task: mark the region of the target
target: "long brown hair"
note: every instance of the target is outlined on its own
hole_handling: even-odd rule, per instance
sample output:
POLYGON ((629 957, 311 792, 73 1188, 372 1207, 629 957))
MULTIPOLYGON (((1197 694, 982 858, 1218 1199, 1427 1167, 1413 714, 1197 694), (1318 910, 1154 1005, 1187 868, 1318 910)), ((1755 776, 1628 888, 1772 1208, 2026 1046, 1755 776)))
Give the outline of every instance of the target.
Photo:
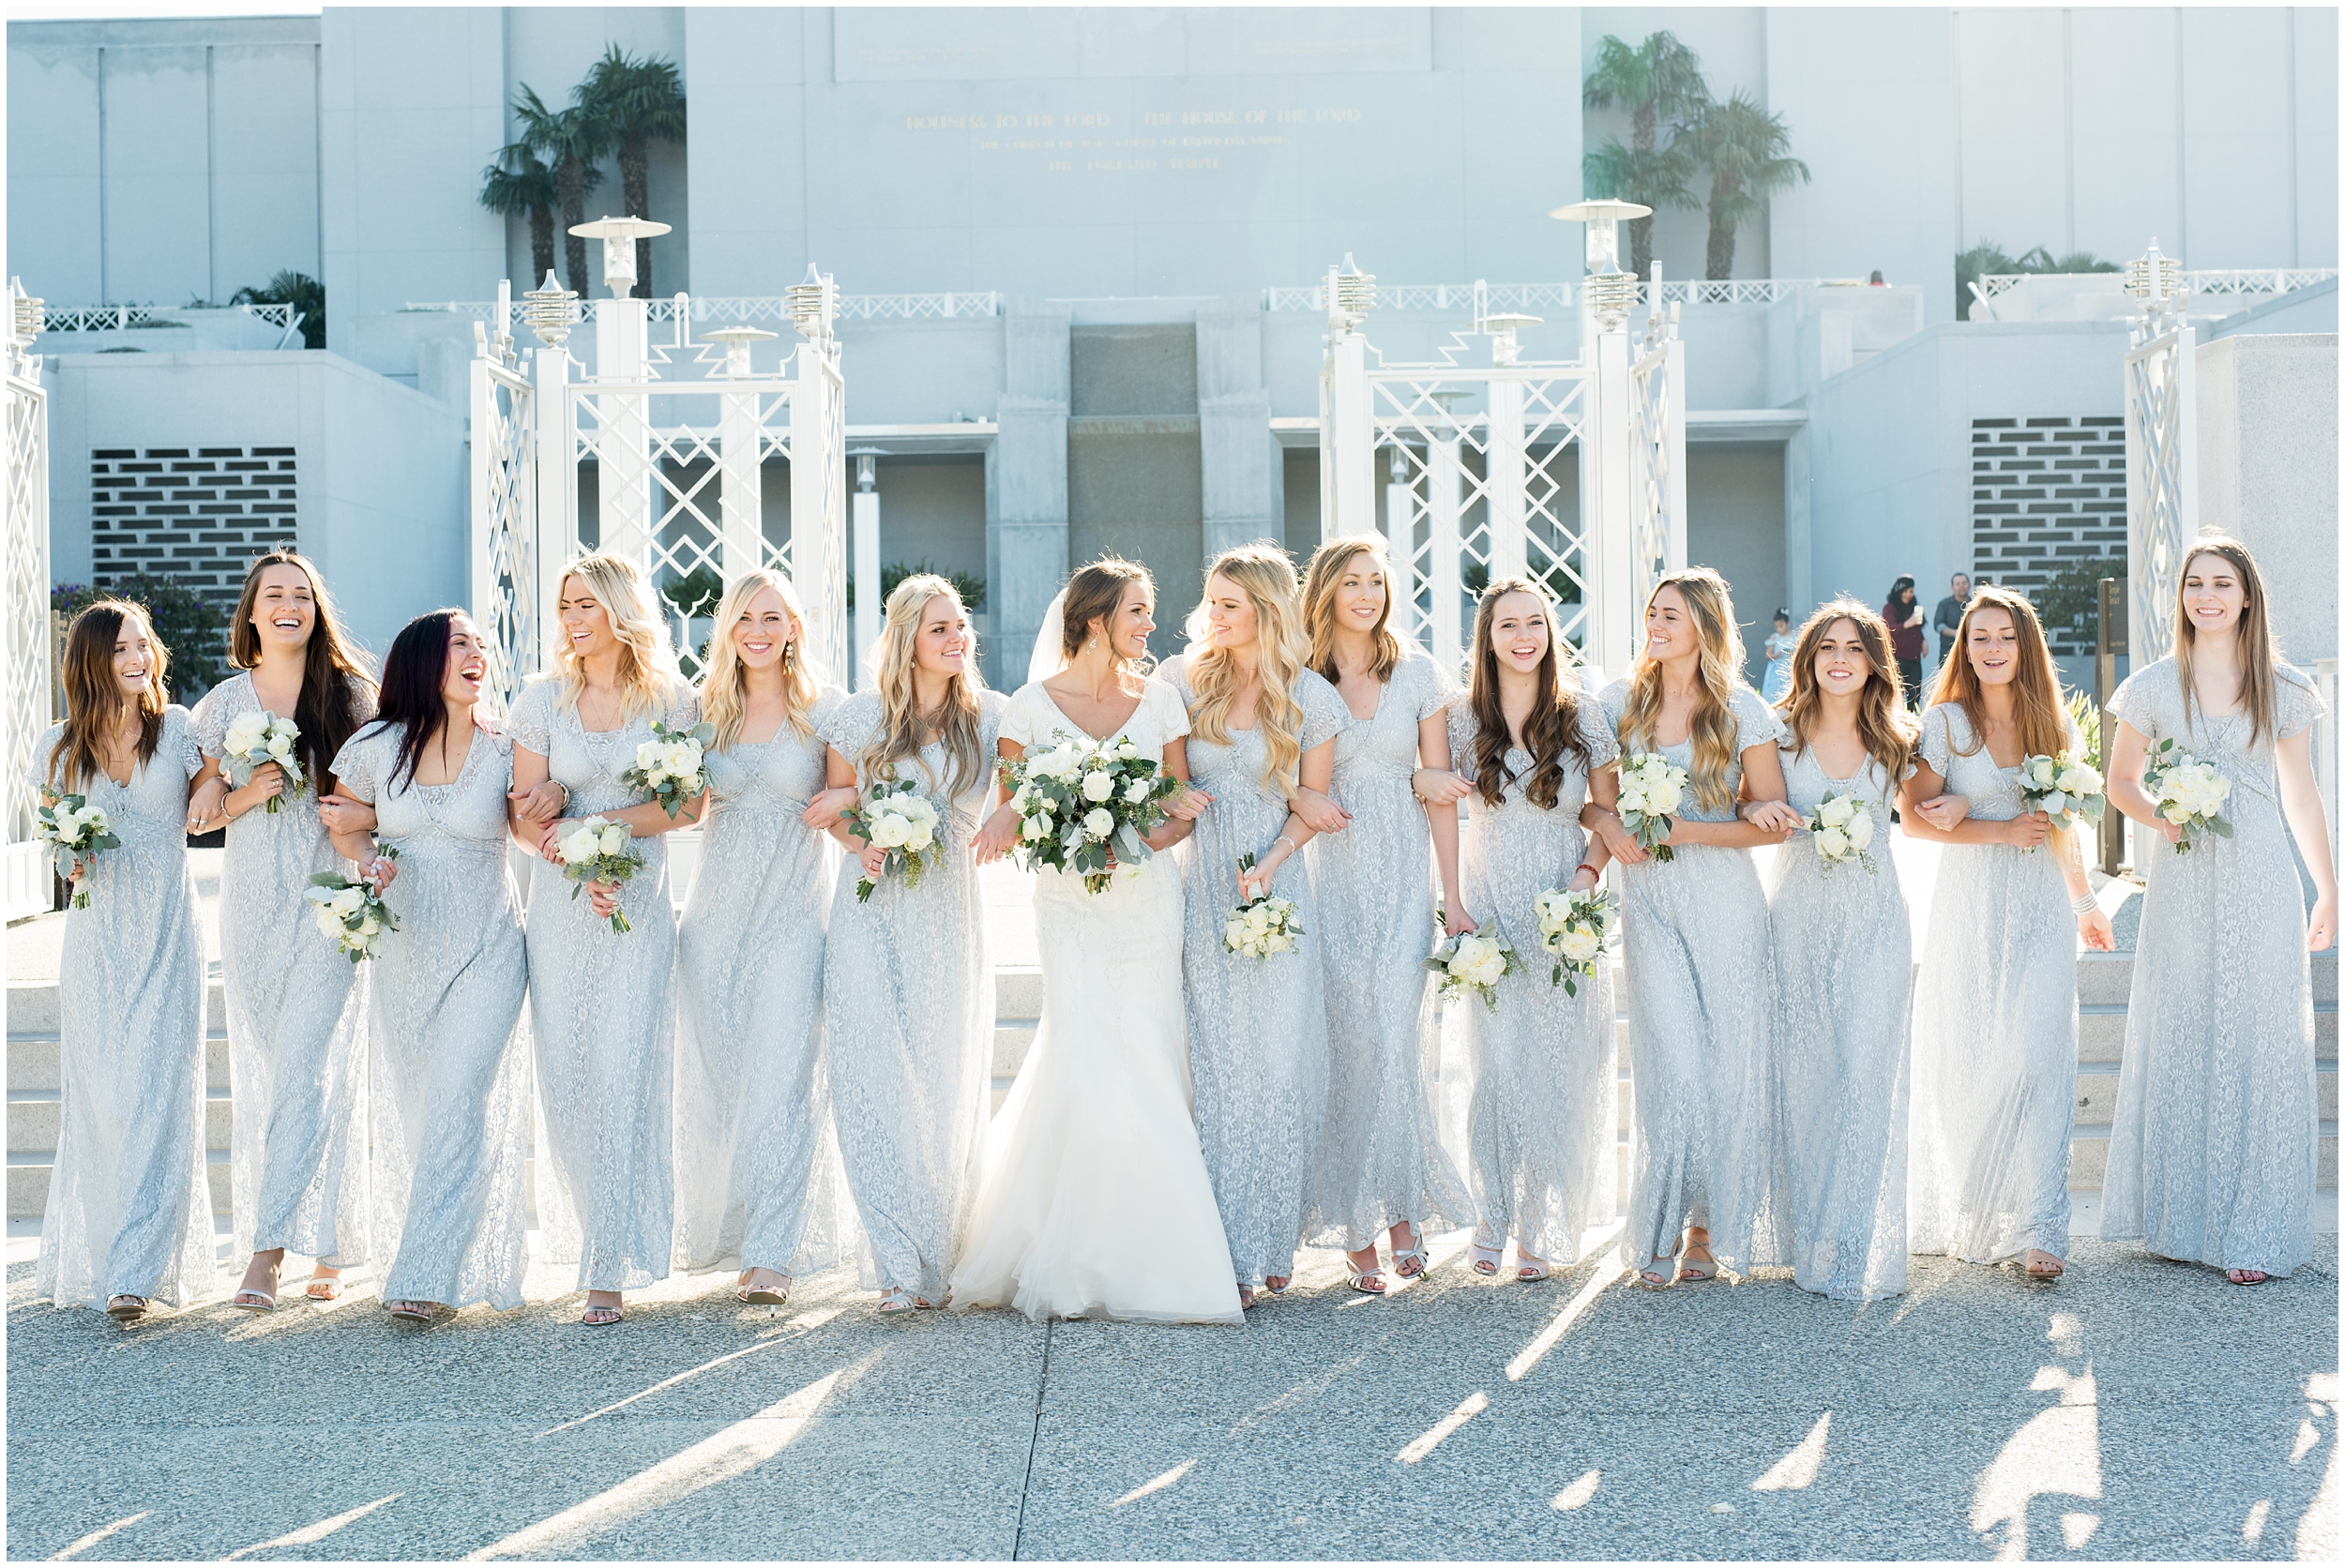
POLYGON ((1806 750, 1822 706, 1823 693, 1814 672, 1819 643, 1836 623, 1845 618, 1854 626, 1868 666, 1868 678, 1859 696, 1857 727, 1868 756, 1884 770, 1893 788, 1903 778, 1918 739, 1918 722, 1905 706, 1899 673, 1893 656, 1887 626, 1877 611, 1844 596, 1814 611, 1799 631, 1793 658, 1793 689, 1778 702, 1789 731, 1780 747, 1795 756, 1806 750))
POLYGON ((63 671, 67 711, 61 733, 49 757, 45 776, 51 789, 65 793, 83 792, 95 777, 103 775, 109 737, 122 712, 121 687, 112 669, 115 646, 126 624, 134 619, 146 632, 152 653, 146 684, 138 700, 140 732, 136 752, 139 766, 151 761, 159 746, 167 695, 168 650, 155 634, 146 611, 135 603, 107 598, 91 603, 77 614, 68 628, 63 671))
POLYGON ((1393 609, 1390 565, 1384 537, 1371 532, 1331 538, 1317 548, 1308 564, 1303 591, 1304 617, 1309 639, 1309 666, 1333 684, 1340 678, 1336 660, 1335 596, 1342 579, 1356 558, 1367 553, 1384 572, 1386 582, 1384 608, 1369 633, 1372 651, 1370 672, 1379 685, 1389 683, 1404 654, 1403 643, 1391 627, 1393 609))
MULTIPOLYGON (((1117 556, 1104 554, 1075 572, 1066 584, 1061 609, 1063 656, 1070 662, 1081 653, 1094 621, 1100 623, 1103 631, 1110 630, 1132 584, 1141 584, 1154 592, 1153 577, 1144 565, 1117 556)), ((1144 655, 1138 660, 1116 659, 1134 676, 1143 676, 1154 662, 1144 655)))
POLYGON ((2191 540, 2176 580, 2174 658, 2186 726, 2191 724, 2195 696, 2194 665, 2196 627, 2183 601, 2183 583, 2196 556, 2212 553, 2232 566, 2246 594, 2233 633, 2241 671, 2242 700, 2250 716, 2249 749, 2262 736, 2277 736, 2277 671, 2282 659, 2272 626, 2262 576, 2247 545, 2229 535, 2205 535, 2191 540))
POLYGON ((300 733, 296 744, 306 774, 321 792, 331 762, 361 723, 361 699, 373 696, 375 683, 346 639, 323 580, 311 562, 288 546, 281 546, 255 559, 246 576, 232 622, 229 663, 237 670, 250 671, 261 662, 260 636, 254 623, 264 573, 271 566, 289 565, 303 573, 312 596, 313 623, 305 647, 302 681, 293 717, 300 733))
POLYGON ((1960 707, 1970 728, 1973 746, 1959 754, 1972 756, 1985 746, 1986 730, 1981 684, 1967 654, 1974 619, 1986 608, 2001 609, 2009 616, 2018 634, 2019 663, 2012 681, 2015 725, 2024 755, 2056 756, 2067 747, 2067 721, 2045 636, 2034 606, 2022 596, 2001 585, 1984 584, 1974 588, 1958 628, 1953 655, 1943 662, 1929 693, 1929 704, 1953 703, 1960 707))
POLYGON ((759 567, 743 574, 728 587, 716 612, 715 628, 700 690, 700 716, 714 726, 713 749, 728 752, 740 737, 745 716, 746 676, 732 633, 759 594, 770 588, 781 601, 792 624, 791 639, 783 650, 780 671, 785 729, 801 737, 812 734, 811 714, 821 691, 805 656, 806 615, 791 583, 778 573, 759 567))
MULTIPOLYGON (((1264 785, 1283 792, 1295 785, 1302 751, 1303 708, 1294 694, 1299 676, 1308 666, 1309 644, 1302 631, 1296 580, 1291 560, 1277 545, 1257 540, 1223 552, 1208 565, 1204 575, 1207 588, 1215 576, 1224 577, 1245 594, 1256 614, 1256 725, 1264 744, 1264 785)), ((1201 742, 1229 746, 1228 716, 1239 684, 1233 658, 1212 643, 1209 596, 1193 609, 1186 628, 1193 652, 1184 659, 1184 674, 1197 700, 1190 715, 1191 731, 1201 742)))
MULTIPOLYGON (((1657 580, 1644 609, 1665 589, 1675 589, 1692 619, 1700 643, 1694 706, 1688 728, 1692 745, 1689 778, 1698 799, 1707 810, 1728 810, 1734 799, 1726 778, 1738 754, 1739 731, 1730 702, 1746 658, 1727 582, 1714 568, 1700 565, 1666 573, 1657 580)), ((1657 728, 1662 701, 1660 663, 1642 650, 1632 666, 1619 731, 1623 751, 1643 752, 1657 749, 1657 728)))
POLYGON ((1511 778, 1505 761, 1512 740, 1500 698, 1498 659, 1494 646, 1495 605, 1509 593, 1529 594, 1538 602, 1548 628, 1548 645, 1534 677, 1541 698, 1524 720, 1522 741, 1534 762, 1524 792, 1527 800, 1544 809, 1554 809, 1559 800, 1566 753, 1587 773, 1590 758, 1580 727, 1581 690, 1574 671, 1562 655, 1563 642, 1553 602, 1542 586, 1526 578, 1511 577, 1491 581, 1479 597, 1473 631, 1473 655, 1467 701, 1476 723, 1474 762, 1476 792, 1487 805, 1497 807, 1511 778))
POLYGON ((966 611, 949 580, 926 572, 906 577, 885 601, 884 625, 875 650, 876 688, 883 705, 884 724, 855 763, 867 784, 897 776, 900 763, 918 759, 925 773, 930 771, 920 753, 928 741, 942 740, 952 761, 949 781, 930 777, 931 787, 942 788, 948 799, 973 788, 988 776, 981 750, 980 695, 985 686, 978 670, 976 633, 968 630, 962 671, 949 681, 941 715, 932 724, 919 712, 915 676, 918 633, 930 601, 942 596, 965 616, 966 611))

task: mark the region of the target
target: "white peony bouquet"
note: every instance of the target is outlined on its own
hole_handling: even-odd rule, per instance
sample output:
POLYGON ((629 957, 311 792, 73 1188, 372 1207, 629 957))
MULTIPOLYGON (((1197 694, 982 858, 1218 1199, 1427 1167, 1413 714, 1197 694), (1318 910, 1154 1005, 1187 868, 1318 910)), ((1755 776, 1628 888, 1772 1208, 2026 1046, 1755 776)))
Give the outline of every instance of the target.
POLYGON ((1687 781, 1687 770, 1657 753, 1633 753, 1620 764, 1620 792, 1617 805, 1623 823, 1656 861, 1666 863, 1675 858, 1673 849, 1665 841, 1673 826, 1672 816, 1681 807, 1687 781))
MULTIPOLYGON (((265 710, 248 710, 228 724, 221 746, 228 777, 233 787, 245 788, 260 766, 274 762, 283 771, 288 792, 298 793, 306 780, 294 749, 300 733, 293 719, 279 717, 265 710)), ((265 807, 270 815, 280 812, 282 796, 271 796, 265 807)))
MULTIPOLYGON (((881 874, 900 871, 906 888, 916 887, 924 872, 942 863, 943 852, 938 837, 939 814, 935 806, 908 780, 874 784, 859 804, 840 815, 867 843, 880 845, 886 852, 881 874)), ((868 901, 880 883, 867 875, 857 881, 857 900, 868 901)))
POLYGON ((2231 782, 2211 762, 2182 750, 2171 737, 2161 740, 2151 754, 2143 780, 2144 788, 2156 804, 2159 817, 2182 829, 2174 847, 2178 854, 2187 852, 2203 833, 2229 838, 2233 835, 2232 825, 2221 813, 2231 789, 2231 782))
POLYGON ((1874 831, 1873 816, 1864 800, 1853 791, 1828 792, 1805 824, 1825 871, 1851 859, 1861 863, 1869 874, 1877 874, 1877 864, 1868 852, 1874 831))
MULTIPOLYGON (((1289 899, 1267 891, 1254 898, 1239 905, 1225 920, 1224 938, 1226 951, 1261 959, 1297 950, 1297 939, 1306 933, 1297 922, 1296 906, 1289 899)), ((1241 855, 1239 865, 1241 871, 1252 870, 1256 862, 1253 853, 1241 855)))
POLYGON ((1165 803, 1181 792, 1183 785, 1126 736, 1111 744, 1060 734, 1055 745, 999 763, 1000 777, 1021 825, 1016 853, 1028 870, 1043 867, 1082 873, 1085 889, 1095 894, 1105 890, 1118 868, 1136 870, 1154 855, 1144 837, 1166 820, 1165 803))
POLYGON ((2025 809, 2045 811, 2055 830, 2070 829, 2080 821, 2097 823, 2103 815, 2103 777, 2080 750, 2070 749, 2054 756, 2031 755, 2024 758, 2020 766, 2020 792, 2025 809))
POLYGON ((1423 967, 1441 977, 1440 990, 1450 1001, 1475 995, 1493 1012, 1496 1007, 1495 987, 1504 975, 1523 968, 1522 960, 1503 936, 1468 932, 1444 938, 1423 967))
MULTIPOLYGON (((106 812, 80 794, 68 793, 38 807, 34 839, 50 846, 57 876, 70 882, 77 867, 85 873, 99 852, 121 847, 106 812)), ((73 909, 89 908, 90 897, 85 887, 76 887, 71 901, 73 909)))
MULTIPOLYGON (((642 853, 631 847, 632 832, 626 824, 597 816, 584 819, 556 840, 555 848, 567 879, 573 883, 573 902, 588 882, 604 882, 622 887, 647 863, 642 853)), ((626 934, 632 929, 622 910, 614 907, 609 920, 614 933, 626 934)))
POLYGON ((1617 920, 1617 902, 1598 887, 1579 893, 1553 888, 1540 894, 1534 903, 1543 949, 1555 959, 1550 985, 1562 984, 1567 995, 1576 998, 1578 979, 1594 977, 1597 963, 1601 962, 1617 920))
POLYGON ((634 763, 622 774, 620 782, 643 792, 663 807, 671 819, 678 817, 686 805, 706 788, 704 761, 706 745, 714 738, 715 725, 704 721, 681 732, 672 731, 656 720, 651 727, 653 738, 638 746, 634 763))
MULTIPOLYGON (((384 932, 399 930, 399 921, 373 885, 362 878, 355 881, 338 872, 311 873, 305 897, 315 906, 315 916, 320 928, 354 964, 374 957, 384 932)), ((396 862, 400 853, 394 845, 378 846, 378 858, 396 862)))

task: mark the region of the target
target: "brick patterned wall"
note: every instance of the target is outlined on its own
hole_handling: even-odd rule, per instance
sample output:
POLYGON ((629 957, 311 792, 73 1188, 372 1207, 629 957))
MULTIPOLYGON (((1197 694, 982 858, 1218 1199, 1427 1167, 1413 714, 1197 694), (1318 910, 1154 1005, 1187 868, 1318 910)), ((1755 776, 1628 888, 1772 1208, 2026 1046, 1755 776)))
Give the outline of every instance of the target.
MULTIPOLYGON (((2122 415, 2080 417, 1974 418, 1973 422, 1972 574, 1974 580, 2005 585, 2033 597, 2073 560, 2124 555, 2126 548, 2126 460, 2122 415)), ((2063 631, 2054 631, 2050 640, 2054 655, 2087 654, 2092 650, 2063 631)))
POLYGON ((296 539, 296 451, 289 445, 222 448, 94 449, 91 454, 93 574, 97 587, 110 587, 121 577, 143 571, 174 577, 227 609, 232 607, 251 557, 279 543, 296 539))

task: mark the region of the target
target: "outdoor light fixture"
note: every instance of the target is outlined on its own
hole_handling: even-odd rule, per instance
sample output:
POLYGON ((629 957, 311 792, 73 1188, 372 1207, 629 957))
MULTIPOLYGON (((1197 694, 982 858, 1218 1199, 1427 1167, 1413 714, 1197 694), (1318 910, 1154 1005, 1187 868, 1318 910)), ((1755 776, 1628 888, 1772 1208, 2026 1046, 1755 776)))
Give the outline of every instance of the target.
POLYGON ((1352 253, 1346 252, 1340 269, 1330 269, 1330 311, 1349 316, 1354 325, 1376 307, 1375 276, 1364 273, 1358 268, 1352 253))
POLYGON ((1492 361, 1497 366, 1511 366, 1517 363, 1520 350, 1517 334, 1522 328, 1542 324, 1543 318, 1533 315, 1515 313, 1496 313, 1485 317, 1480 324, 1481 331, 1493 336, 1492 361))
POLYGON ((725 352, 724 374, 730 378, 746 378, 753 374, 750 356, 753 345, 759 341, 775 339, 779 334, 743 324, 719 328, 702 335, 704 341, 721 344, 725 352))
POLYGON ((1582 284, 1585 305, 1603 331, 1619 331, 1639 299, 1641 280, 1618 266, 1618 223, 1650 216, 1653 209, 1642 204, 1610 199, 1599 199, 1566 205, 1551 211, 1550 216, 1557 220, 1581 222, 1586 224, 1586 277, 1582 284))
POLYGON ((29 339, 44 330, 45 321, 42 298, 26 294, 20 277, 11 279, 10 289, 12 314, 11 319, 13 335, 20 339, 29 339))
POLYGON ((820 273, 816 265, 810 263, 805 279, 787 288, 787 310, 800 334, 811 340, 826 339, 837 308, 837 291, 833 278, 820 273))
POLYGON ((559 348, 565 343, 579 316, 577 293, 561 287, 553 271, 549 269, 540 287, 524 293, 523 318, 539 343, 551 348, 559 348))
POLYGON ((2181 270, 2179 259, 2162 256, 2153 237, 2145 255, 2129 263, 2126 271, 2125 292, 2131 297, 2146 306, 2152 306, 2171 298, 2179 292, 2181 270))
POLYGON ((887 449, 867 447, 850 449, 845 455, 855 460, 856 490, 868 493, 874 491, 876 483, 876 458, 890 455, 887 449))
POLYGON ((627 297, 637 279, 634 241, 670 234, 671 225, 631 217, 604 219, 571 227, 567 233, 582 237, 603 240, 603 280, 614 297, 627 297))

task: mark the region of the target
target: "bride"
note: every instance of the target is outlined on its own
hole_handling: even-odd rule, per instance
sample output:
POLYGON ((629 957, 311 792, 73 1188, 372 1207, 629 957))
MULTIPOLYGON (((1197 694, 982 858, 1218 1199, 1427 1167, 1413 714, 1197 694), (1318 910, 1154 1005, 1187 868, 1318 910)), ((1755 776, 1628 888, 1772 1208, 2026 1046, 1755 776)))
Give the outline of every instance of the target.
MULTIPOLYGON (((1182 880, 1167 855, 1119 869, 1106 892, 1087 894, 1081 876, 1042 868, 1034 898, 1046 997, 1037 1036, 986 1139, 982 1177, 950 1291, 954 1309, 1011 1304, 1033 1318, 1091 1316, 1152 1321, 1243 1323, 1231 1259, 1193 1123, 1182 993, 1182 880)), ((1173 687, 1142 673, 1153 621, 1154 583, 1141 565, 1105 557, 1077 571, 1047 613, 1025 684, 1004 709, 998 747, 1006 759, 1067 739, 1130 740, 1186 782, 1186 706, 1173 687)), ((1187 837, 1209 798, 1193 790, 1174 798, 1170 818, 1147 841, 1159 852, 1187 837)), ((1019 822, 1006 806, 988 822, 976 845, 980 861, 997 860, 1016 840, 1019 822)))

